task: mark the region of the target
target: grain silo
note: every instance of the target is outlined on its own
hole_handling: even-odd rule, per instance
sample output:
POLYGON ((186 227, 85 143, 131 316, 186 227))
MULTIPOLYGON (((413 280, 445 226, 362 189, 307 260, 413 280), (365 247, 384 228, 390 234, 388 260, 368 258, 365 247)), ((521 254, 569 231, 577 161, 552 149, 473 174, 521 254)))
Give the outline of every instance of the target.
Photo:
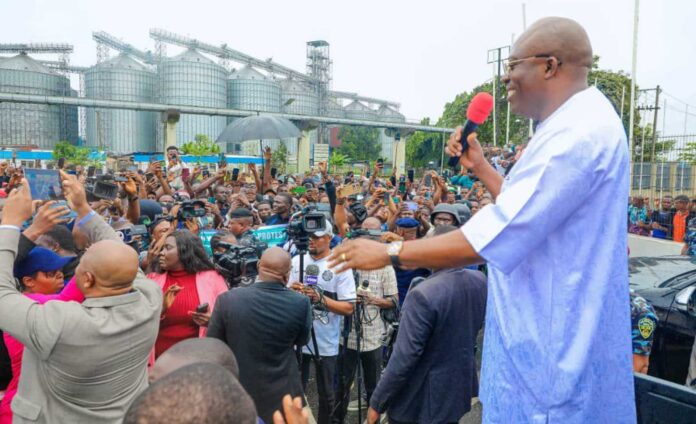
MULTIPOLYGON (((223 108, 227 107, 227 71, 221 66, 215 63, 194 49, 188 49, 182 53, 172 58, 164 59, 159 66, 160 101, 166 104, 175 105, 223 108)), ((224 129, 228 120, 223 116, 187 115, 183 114, 176 126, 177 145, 181 145, 194 139, 196 135, 201 134, 208 136, 211 140, 215 140, 224 129)))
MULTIPOLYGON (((41 148, 51 149, 56 142, 63 140, 74 141, 77 137, 76 133, 69 133, 71 127, 65 124, 72 109, 67 109, 63 106, 38 104, 1 102, 0 107, 0 145, 35 145, 41 148)), ((71 96, 69 80, 65 77, 58 74, 29 57, 26 53, 21 53, 15 56, 3 58, 0 62, 0 92, 48 96, 71 96)))
MULTIPOLYGON (((156 113, 121 109, 100 109, 88 108, 86 115, 87 145, 119 153, 130 153, 138 151, 156 151, 156 127, 157 117, 156 113)), ((94 66, 85 72, 85 81, 86 97, 101 99, 137 102, 154 102, 156 97, 156 73, 127 54, 120 54, 119 56, 94 66)))

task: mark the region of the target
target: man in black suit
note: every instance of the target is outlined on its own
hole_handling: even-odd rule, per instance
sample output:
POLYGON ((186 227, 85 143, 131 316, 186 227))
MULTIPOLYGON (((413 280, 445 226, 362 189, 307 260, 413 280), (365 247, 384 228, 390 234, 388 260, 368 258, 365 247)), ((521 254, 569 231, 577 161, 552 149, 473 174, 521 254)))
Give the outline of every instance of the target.
MULTIPOLYGON (((402 309, 399 331, 390 360, 371 398, 368 413, 368 424, 377 422, 381 413, 387 412, 390 424, 417 423, 437 424, 444 423, 456 423, 470 408, 472 397, 478 394, 478 382, 475 363, 475 341, 484 319, 487 290, 485 277, 481 272, 463 268, 438 270, 433 275, 410 290, 402 309)), ((450 225, 438 227, 438 234, 458 229, 450 225)))
POLYGON ((273 422, 272 415, 275 410, 282 410, 281 402, 284 395, 289 394, 293 397, 303 396, 302 386, 294 346, 308 343, 313 320, 309 298, 286 288, 291 268, 290 254, 275 246, 265 251, 260 260, 257 282, 248 287, 233 289, 219 297, 208 327, 207 336, 217 338, 228 344, 236 356, 239 367, 239 381, 255 402, 258 414, 266 423, 273 422))

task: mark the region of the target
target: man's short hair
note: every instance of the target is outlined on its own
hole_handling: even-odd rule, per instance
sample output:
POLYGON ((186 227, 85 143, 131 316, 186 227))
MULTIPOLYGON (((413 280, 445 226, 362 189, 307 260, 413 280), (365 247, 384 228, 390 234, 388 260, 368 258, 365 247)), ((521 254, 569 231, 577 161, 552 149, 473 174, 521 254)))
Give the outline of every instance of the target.
POLYGON ((207 363, 199 363, 184 367, 158 380, 136 398, 125 415, 123 424, 172 423, 230 423, 253 424, 257 423, 257 414, 253 401, 233 375, 221 366, 207 363))
POLYGON ((63 250, 70 252, 77 252, 72 233, 68 228, 63 225, 55 225, 48 231, 43 236, 53 242, 63 250))
POLYGON ((171 150, 176 150, 178 152, 179 150, 177 146, 170 146, 168 147, 167 147, 166 151, 169 152, 171 150))
POLYGON ((674 198, 674 202, 684 202, 688 203, 690 201, 688 197, 685 195, 679 195, 674 198))
POLYGON ((280 193, 274 197, 276 198, 274 199, 283 199, 283 202, 291 206, 293 205, 293 200, 292 196, 286 193, 280 193))

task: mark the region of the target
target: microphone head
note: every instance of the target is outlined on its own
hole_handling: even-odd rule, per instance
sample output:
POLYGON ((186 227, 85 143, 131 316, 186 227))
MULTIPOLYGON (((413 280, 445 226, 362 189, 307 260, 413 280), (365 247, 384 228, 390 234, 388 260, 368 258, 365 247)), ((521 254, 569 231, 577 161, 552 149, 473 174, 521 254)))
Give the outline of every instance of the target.
POLYGON ((320 269, 317 265, 313 264, 311 264, 306 267, 306 274, 310 275, 317 276, 319 275, 320 269))
POLYGON ((363 280, 361 284, 363 289, 367 289, 369 286, 369 281, 367 280, 363 280))
POLYGON ((467 119, 479 125, 486 121, 493 108, 493 99, 492 95, 486 92, 480 92, 474 96, 469 105, 466 112, 467 119))
POLYGON ((318 282, 318 278, 320 270, 318 266, 314 264, 309 264, 305 269, 304 283, 307 285, 316 285, 318 282))

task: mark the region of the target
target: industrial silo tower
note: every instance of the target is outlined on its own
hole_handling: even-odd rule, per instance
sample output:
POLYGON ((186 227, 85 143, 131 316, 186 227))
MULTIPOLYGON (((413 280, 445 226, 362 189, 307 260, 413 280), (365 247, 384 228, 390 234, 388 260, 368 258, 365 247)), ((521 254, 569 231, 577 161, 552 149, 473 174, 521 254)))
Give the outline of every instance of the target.
MULTIPOLYGON (((87 144, 105 150, 121 153, 130 153, 138 151, 156 151, 156 127, 157 117, 156 113, 121 109, 99 109, 89 108, 86 115, 87 144)), ((156 98, 157 77, 155 72, 126 53, 122 53, 116 57, 95 65, 85 72, 86 97, 100 99, 136 102, 154 102, 156 98)))
MULTIPOLYGON (((0 145, 35 145, 41 148, 51 149, 57 142, 62 140, 74 142, 77 140, 77 126, 72 121, 76 116, 76 107, 1 102, 0 107, 0 145)), ((16 56, 0 58, 0 91, 10 93, 49 96, 73 96, 68 79, 29 57, 27 53, 53 53, 66 54, 72 52, 73 47, 66 44, 42 44, 0 44, 0 53, 18 53, 16 56)))
MULTIPOLYGON (((221 66, 217 64, 194 49, 190 48, 175 57, 164 59, 159 63, 159 83, 160 101, 165 104, 219 108, 225 108, 227 104, 227 71, 221 66)), ((194 140, 196 135, 202 134, 207 136, 214 141, 224 129, 227 121, 224 116, 182 115, 176 127, 176 138, 179 145, 194 140)))

